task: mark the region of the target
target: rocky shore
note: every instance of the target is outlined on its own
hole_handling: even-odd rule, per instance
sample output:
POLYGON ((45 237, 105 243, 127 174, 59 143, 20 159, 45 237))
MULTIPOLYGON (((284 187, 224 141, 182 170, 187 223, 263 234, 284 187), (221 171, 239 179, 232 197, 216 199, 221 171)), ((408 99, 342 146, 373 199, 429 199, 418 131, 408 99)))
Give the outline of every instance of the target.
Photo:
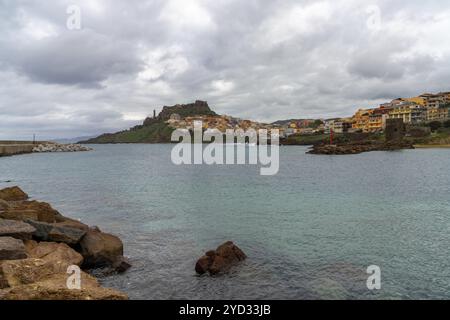
POLYGON ((38 153, 49 152, 79 152, 90 151, 93 149, 79 144, 66 144, 50 143, 46 143, 44 144, 40 144, 36 146, 32 149, 32 152, 38 153))
POLYGON ((362 142, 351 143, 332 145, 326 144, 314 145, 311 150, 306 153, 312 154, 333 155, 338 155, 359 154, 364 152, 377 151, 392 151, 404 149, 414 149, 414 147, 411 143, 403 141, 397 142, 391 142, 370 141, 366 141, 362 142))
POLYGON ((129 262, 123 256, 123 243, 118 237, 103 232, 97 227, 91 227, 78 221, 65 217, 47 203, 36 201, 30 201, 27 194, 17 187, 13 187, 0 190, 0 300, 28 300, 32 299, 67 300, 106 300, 127 299, 127 295, 116 290, 102 287, 95 278, 85 271, 101 268, 106 274, 126 271, 130 266, 129 262), (70 271, 79 268, 80 274, 80 288, 69 288, 68 280, 71 275, 70 271))

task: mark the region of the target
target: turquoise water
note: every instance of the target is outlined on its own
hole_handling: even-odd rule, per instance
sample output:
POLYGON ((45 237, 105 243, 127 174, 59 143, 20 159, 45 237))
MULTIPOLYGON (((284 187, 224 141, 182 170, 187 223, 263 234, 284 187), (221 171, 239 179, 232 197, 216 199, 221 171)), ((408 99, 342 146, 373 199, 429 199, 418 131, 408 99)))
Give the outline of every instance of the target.
POLYGON ((120 236, 133 266, 128 273, 101 279, 105 285, 124 290, 134 299, 317 299, 434 299, 450 298, 449 246, 450 242, 450 149, 410 150, 395 152, 377 152, 345 156, 327 156, 305 155, 306 147, 280 147, 280 170, 277 176, 259 176, 259 166, 174 166, 170 160, 171 145, 95 145, 95 151, 86 153, 34 154, 0 158, 0 187, 19 185, 35 199, 49 202, 62 213, 120 236), (194 263, 206 250, 212 249, 227 240, 234 240, 250 258, 229 274, 216 278, 195 276, 194 263), (366 267, 377 264, 381 269, 381 291, 369 291, 366 286, 366 267))

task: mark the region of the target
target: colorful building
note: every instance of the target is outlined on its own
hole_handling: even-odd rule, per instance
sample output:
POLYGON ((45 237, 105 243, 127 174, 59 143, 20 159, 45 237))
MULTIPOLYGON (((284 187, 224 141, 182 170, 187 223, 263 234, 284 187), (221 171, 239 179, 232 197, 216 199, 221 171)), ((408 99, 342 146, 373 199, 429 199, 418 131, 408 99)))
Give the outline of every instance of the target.
POLYGON ((353 117, 352 129, 358 130, 362 130, 364 132, 368 132, 369 130, 369 118, 372 113, 373 113, 373 109, 359 109, 355 114, 353 117))
POLYGON ((449 119, 449 108, 447 107, 437 107, 432 108, 428 108, 427 111, 427 115, 426 117, 427 121, 444 121, 449 119))

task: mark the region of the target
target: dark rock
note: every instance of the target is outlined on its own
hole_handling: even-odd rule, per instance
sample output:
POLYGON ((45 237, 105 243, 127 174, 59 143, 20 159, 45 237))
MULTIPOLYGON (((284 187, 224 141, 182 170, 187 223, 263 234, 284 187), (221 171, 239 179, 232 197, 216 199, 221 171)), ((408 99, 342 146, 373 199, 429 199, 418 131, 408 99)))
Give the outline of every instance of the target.
POLYGON ((0 199, 7 201, 17 201, 26 200, 28 199, 28 195, 18 187, 14 185, 14 187, 7 188, 0 190, 0 199))
POLYGON ((87 268, 97 268, 114 266, 115 263, 119 263, 120 268, 122 268, 120 260, 123 258, 123 243, 119 238, 113 235, 97 231, 97 230, 90 229, 84 236, 79 243, 80 251, 84 258, 83 266, 87 268))
POLYGON ((72 227, 60 226, 53 224, 31 220, 26 220, 25 222, 33 226, 36 230, 33 234, 33 237, 38 240, 41 241, 62 242, 71 245, 78 244, 83 237, 86 233, 86 231, 76 228, 72 227))
POLYGON ((321 144, 323 145, 314 145, 308 153, 312 154, 333 155, 338 155, 357 154, 365 152, 376 151, 392 151, 404 149, 415 149, 411 143, 404 141, 391 141, 387 142, 373 141, 369 141, 357 142, 343 144, 333 145, 321 144))
POLYGON ((0 237, 12 237, 17 239, 26 240, 31 239, 33 234, 36 230, 35 228, 28 224, 21 221, 10 220, 0 219, 0 237))
POLYGON ((207 272, 212 275, 214 275, 228 271, 234 264, 247 258, 243 251, 232 242, 229 241, 219 246, 215 251, 209 251, 202 257, 198 260, 195 267, 195 271, 199 274, 203 274, 207 272))
POLYGON ((16 239, 12 237, 0 237, 0 261, 3 260, 11 260, 26 259, 27 257, 24 244, 23 241, 16 239))
POLYGON ((127 271, 132 266, 127 258, 123 257, 119 257, 112 265, 113 269, 119 273, 123 273, 127 271))

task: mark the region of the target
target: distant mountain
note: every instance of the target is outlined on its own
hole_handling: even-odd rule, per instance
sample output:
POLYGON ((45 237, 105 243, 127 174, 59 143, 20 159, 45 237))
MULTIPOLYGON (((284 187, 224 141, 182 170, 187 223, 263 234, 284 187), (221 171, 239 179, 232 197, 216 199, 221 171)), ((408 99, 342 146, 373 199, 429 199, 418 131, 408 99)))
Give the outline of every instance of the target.
POLYGON ((79 142, 86 144, 102 144, 125 143, 171 143, 171 135, 174 129, 170 127, 165 122, 169 120, 172 114, 177 114, 182 118, 191 116, 210 115, 215 116, 217 114, 209 108, 207 102, 198 100, 193 103, 184 105, 178 104, 174 106, 164 106, 158 116, 146 118, 142 124, 126 130, 115 133, 106 133, 94 138, 89 139, 79 142))
POLYGON ((53 139, 49 141, 63 144, 69 144, 76 143, 83 140, 86 140, 91 139, 96 137, 94 136, 81 136, 79 137, 69 138, 53 139))

